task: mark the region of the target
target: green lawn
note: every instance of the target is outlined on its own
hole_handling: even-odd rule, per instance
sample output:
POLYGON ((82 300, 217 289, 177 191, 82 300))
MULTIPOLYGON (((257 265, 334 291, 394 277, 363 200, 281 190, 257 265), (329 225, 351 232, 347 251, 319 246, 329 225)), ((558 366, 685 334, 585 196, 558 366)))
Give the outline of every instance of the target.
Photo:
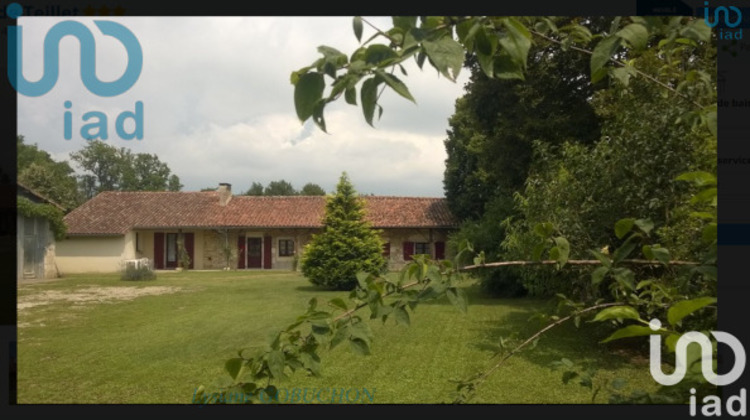
MULTIPOLYGON (((161 273, 154 282, 123 282, 115 275, 73 276, 53 282, 24 285, 18 288, 18 403, 191 403, 196 386, 209 385, 223 374, 223 363, 243 347, 265 344, 268 334, 288 324, 305 309, 310 297, 326 300, 348 293, 321 291, 296 274, 287 272, 191 272, 183 273, 161 273), (113 294, 128 299, 112 300, 113 294), (137 295, 146 292, 164 293, 137 295)), ((491 299, 481 296, 472 284, 465 285, 470 304, 468 314, 462 314, 446 301, 419 305, 409 328, 371 320, 375 336, 371 356, 359 356, 343 345, 322 353, 323 377, 308 377, 300 372, 279 388, 366 389, 374 394, 374 403, 439 403, 452 401, 453 379, 465 378, 491 365, 492 351, 487 349, 501 337, 516 332, 524 339, 541 327, 528 318, 548 303, 531 299, 491 299)), ((601 368, 598 375, 601 379, 627 378, 628 388, 652 390, 657 386, 649 375, 648 360, 612 346, 596 344, 602 333, 582 326, 585 335, 565 324, 542 338, 537 347, 514 356, 482 385, 472 403, 589 403, 592 393, 576 384, 562 385, 561 372, 551 369, 550 362, 566 357, 576 362, 594 363, 601 368)), ((605 394, 596 402, 607 402, 605 394)))

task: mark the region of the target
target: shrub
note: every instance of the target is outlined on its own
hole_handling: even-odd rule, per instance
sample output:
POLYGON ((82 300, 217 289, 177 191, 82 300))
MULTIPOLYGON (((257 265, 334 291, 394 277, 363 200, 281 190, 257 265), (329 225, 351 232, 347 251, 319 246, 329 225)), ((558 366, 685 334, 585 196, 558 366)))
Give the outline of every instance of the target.
POLYGON ((156 280, 156 273, 152 270, 150 266, 146 265, 142 265, 138 267, 131 264, 127 264, 123 270, 121 276, 121 280, 128 281, 135 281, 156 280))
POLYGON ((340 178, 335 195, 328 197, 323 224, 323 232, 314 236, 306 248, 301 260, 302 273, 313 284, 332 289, 351 290, 357 285, 356 273, 363 272, 377 275, 387 268, 387 262, 382 255, 382 243, 378 231, 372 229, 364 219, 364 205, 344 172, 340 178))

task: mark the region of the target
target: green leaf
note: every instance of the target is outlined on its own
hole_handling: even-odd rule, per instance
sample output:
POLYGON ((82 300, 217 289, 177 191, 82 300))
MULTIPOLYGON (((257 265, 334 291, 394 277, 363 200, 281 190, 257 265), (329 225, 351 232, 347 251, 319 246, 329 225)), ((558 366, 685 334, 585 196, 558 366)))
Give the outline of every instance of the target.
POLYGON ((654 227, 654 222, 649 219, 637 219, 639 220, 635 220, 634 224, 642 231, 646 234, 648 235, 654 227))
POLYGON ((393 27, 400 28, 406 31, 416 26, 417 22, 417 16, 392 16, 393 27))
POLYGON ((225 369, 233 379, 237 379, 242 367, 244 360, 241 358, 232 358, 225 363, 225 369))
POLYGON ((679 334, 671 334, 667 336, 665 340, 665 344, 670 353, 674 353, 676 349, 676 344, 679 339, 682 336, 679 334))
POLYGON ((369 343, 361 339, 352 337, 349 341, 351 346, 352 350, 361 355, 370 355, 370 348, 369 343))
POLYGON ((699 192, 692 197, 690 201, 692 204, 703 203, 707 203, 715 206, 717 201, 717 187, 711 187, 703 190, 699 192))
POLYGON ((699 42, 707 42, 711 40, 711 29, 706 23, 704 19, 696 19, 691 22, 684 28, 680 31, 680 35, 686 38, 692 39, 699 42))
POLYGON ((654 258, 655 258, 659 261, 665 265, 668 265, 671 259, 670 251, 666 248, 660 247, 653 247, 651 250, 653 254, 654 258))
POLYGON ((314 122, 323 132, 327 132, 326 127, 325 120, 323 114, 324 109, 326 101, 321 99, 314 105, 313 109, 312 118, 314 122))
POLYGON ((284 353, 280 350, 275 350, 268 353, 266 361, 270 372, 273 378, 277 379, 281 379, 285 377, 284 371, 285 363, 285 358, 284 353))
POLYGON ((360 321, 350 326, 349 330, 352 337, 358 338, 365 341, 369 344, 372 338, 373 334, 368 322, 364 321, 360 321))
POLYGON ((455 81, 460 71, 464 61, 464 49, 460 44, 447 35, 435 41, 424 40, 422 44, 424 51, 438 71, 450 80, 455 81))
POLYGON ((495 56, 493 67, 495 77, 501 79, 514 79, 525 80, 524 73, 520 63, 514 61, 506 51, 502 50, 495 56))
POLYGON ((603 266, 597 268, 593 271, 591 275, 592 279, 592 285, 596 286, 597 285, 603 280, 609 271, 608 267, 603 266))
POLYGON ((692 183, 698 187, 709 186, 715 186, 717 183, 716 177, 712 174, 707 172, 699 171, 694 172, 689 172, 683 173, 674 180, 685 181, 692 183))
POLYGON ((543 223, 538 223, 534 226, 533 230, 536 235, 542 238, 547 238, 553 234, 554 230, 554 225, 548 221, 543 223))
POLYGON ((717 121, 717 112, 718 111, 714 110, 709 112, 705 115, 707 127, 712 135, 712 136, 717 137, 718 130, 717 121))
POLYGON ((556 259, 560 266, 564 266, 567 262, 569 258, 570 250, 570 246, 568 241, 563 237, 555 237, 554 240, 556 244, 556 247, 558 251, 558 254, 556 259))
POLYGON ((613 276, 616 281, 626 289, 631 290, 635 290, 635 275, 632 270, 625 268, 617 268, 613 270, 613 276))
POLYGON ((320 372, 320 359, 318 355, 314 353, 305 352, 301 352, 299 356, 300 360, 305 368, 310 370, 311 373, 316 376, 319 376, 320 372))
MULTIPOLYGON (((627 87, 629 84, 631 73, 627 67, 618 67, 610 70, 610 74, 624 86, 627 87)), ((594 82, 596 81, 591 81, 594 82)))
POLYGON ((298 118, 303 122, 312 116, 316 104, 322 97, 325 85, 324 80, 324 76, 320 73, 313 72, 302 75, 295 86, 294 96, 295 108, 298 118))
POLYGON ((374 77, 366 80, 363 84, 361 90, 361 99, 360 97, 363 112, 367 123, 371 126, 373 126, 372 122, 376 106, 377 96, 377 88, 380 80, 374 77))
POLYGON ((367 47, 365 54, 365 63, 377 65, 382 62, 389 59, 394 58, 399 56, 391 47, 383 44, 372 44, 367 47))
POLYGON ((649 260, 653 260, 655 258, 654 254, 650 245, 644 245, 642 248, 642 252, 645 257, 649 260))
POLYGON ((545 243, 540 243, 535 246, 532 252, 532 260, 535 261, 540 261, 541 259, 542 254, 545 248, 545 243))
POLYGON ((494 77, 494 56, 497 49, 497 37, 488 35, 484 27, 479 23, 474 40, 475 51, 480 67, 487 77, 491 78, 494 77))
POLYGON ((632 325, 616 330, 615 332, 605 339, 600 342, 604 343, 624 338, 634 337, 641 336, 647 336, 652 334, 655 332, 649 327, 637 325, 632 325))
POLYGON ((403 325, 410 326, 410 317, 407 311, 404 307, 397 307, 393 309, 395 318, 397 324, 403 325))
POLYGON ((358 272, 356 275, 357 280, 359 285, 361 289, 366 290, 367 288, 368 281, 370 278, 371 274, 370 274, 366 272, 358 272))
POLYGON ((645 26, 637 23, 631 23, 616 33, 616 35, 624 39, 636 50, 641 50, 645 48, 649 37, 649 33, 645 26))
POLYGON ((614 251, 613 256, 613 260, 614 264, 618 264, 625 259, 630 255, 637 245, 632 236, 628 240, 616 250, 614 251))
POLYGON ((631 231, 633 226, 635 222, 635 218, 625 218, 617 221, 615 225, 615 233, 618 239, 622 239, 625 235, 631 231))
POLYGON ((357 37, 358 42, 361 42, 361 39, 363 31, 363 25, 361 16, 355 16, 353 19, 353 29, 356 39, 357 37))
POLYGON ((384 80, 387 85, 391 87, 394 91, 403 97, 415 103, 417 103, 410 93, 406 85, 400 80, 395 76, 385 72, 381 70, 374 71, 384 80))
POLYGON ((671 325, 675 325, 688 315, 704 307, 717 302, 717 299, 713 297, 703 297, 694 299, 677 302, 670 307, 667 315, 668 321, 671 325))
POLYGON ((531 44, 531 35, 527 28, 519 21, 515 18, 509 17, 502 20, 507 30, 507 35, 498 40, 504 51, 508 53, 513 61, 520 64, 521 69, 525 70, 527 61, 528 54, 531 44))
POLYGON ((607 268, 611 267, 612 263, 612 262, 609 256, 604 254, 601 252, 594 250, 590 250, 589 252, 593 255, 602 263, 603 267, 607 268))
POLYGON ((467 299, 465 293, 460 288, 451 287, 446 290, 446 295, 451 303, 456 307, 463 313, 467 313, 467 299))
POLYGON ((357 94, 356 87, 350 87, 345 89, 345 102, 351 105, 357 105, 356 92, 357 94))
POLYGON ((348 307, 344 300, 340 298, 335 298, 329 301, 330 304, 339 308, 345 311, 348 310, 348 307))
POLYGON ((601 70, 605 66, 612 56, 617 50, 620 45, 621 41, 620 37, 613 35, 611 35, 598 42, 593 51, 590 63, 592 78, 592 83, 595 74, 601 70))
POLYGON ((348 326, 344 326, 337 329, 333 337, 330 342, 330 349, 332 349, 350 336, 349 328, 348 326))
POLYGON ((606 76, 607 76, 609 72, 607 67, 603 67, 592 73, 591 78, 591 84, 595 84, 601 80, 606 76))
POLYGON ((598 322, 614 319, 619 319, 623 320, 626 319, 641 320, 640 316, 637 310, 636 310, 630 306, 615 306, 613 307, 606 308, 597 313, 593 320, 593 321, 598 322))

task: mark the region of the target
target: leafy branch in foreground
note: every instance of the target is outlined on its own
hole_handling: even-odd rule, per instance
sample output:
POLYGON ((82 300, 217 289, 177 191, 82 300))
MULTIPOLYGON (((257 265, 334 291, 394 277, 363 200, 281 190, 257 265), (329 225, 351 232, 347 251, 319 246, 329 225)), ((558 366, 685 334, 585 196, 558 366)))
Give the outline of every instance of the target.
POLYGON ((388 319, 394 319, 396 325, 410 325, 411 317, 419 303, 447 296, 448 300, 462 312, 467 311, 467 301, 463 290, 457 286, 463 276, 451 260, 434 261, 425 255, 414 255, 414 260, 404 267, 398 278, 362 273, 357 275, 358 287, 350 293, 348 302, 340 298, 331 299, 323 306, 319 305, 317 298, 310 299, 306 312, 284 328, 274 333, 266 346, 260 349, 256 348, 240 349, 235 357, 225 361, 226 374, 210 387, 200 386, 192 399, 200 404, 223 402, 257 403, 277 399, 278 384, 300 370, 316 376, 321 372, 321 351, 330 350, 347 341, 352 351, 364 355, 370 354, 374 335, 369 324, 370 319, 379 319, 385 324, 388 319), (365 308, 369 309, 369 320, 360 314, 365 308))
POLYGON ((432 16, 420 17, 396 16, 392 19, 393 27, 386 30, 379 29, 362 17, 355 17, 353 23, 354 34, 361 43, 364 21, 376 32, 349 56, 330 46, 318 46, 318 52, 323 56, 311 64, 291 73, 290 80, 294 87, 294 100, 297 116, 303 122, 311 118, 321 130, 326 131, 324 112, 326 105, 343 97, 348 104, 361 107, 366 122, 372 126, 376 110, 381 116, 384 110, 378 101, 386 86, 407 100, 417 103, 405 83, 395 75, 397 69, 403 77, 408 75, 402 63, 413 58, 420 69, 427 63, 451 81, 456 81, 467 54, 474 55, 482 71, 490 78, 524 80, 528 57, 535 38, 556 44, 563 50, 571 49, 591 56, 591 84, 608 77, 626 86, 631 77, 641 77, 694 106, 693 114, 685 117, 706 123, 715 135, 716 131, 715 92, 711 93, 711 76, 702 70, 682 65, 679 58, 711 40, 711 31, 702 19, 683 17, 614 17, 609 31, 593 34, 587 25, 574 21, 559 27, 550 17, 432 16), (658 75, 648 74, 638 68, 638 57, 649 49, 656 49, 665 62, 658 75), (332 79, 326 94, 327 78, 332 79))

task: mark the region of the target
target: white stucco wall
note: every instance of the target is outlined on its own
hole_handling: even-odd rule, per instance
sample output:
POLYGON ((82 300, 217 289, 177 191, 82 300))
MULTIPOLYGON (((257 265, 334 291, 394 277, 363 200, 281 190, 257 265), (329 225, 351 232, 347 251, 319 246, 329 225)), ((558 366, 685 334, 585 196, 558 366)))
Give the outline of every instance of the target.
POLYGON ((134 234, 128 234, 123 236, 105 237, 70 237, 56 243, 56 255, 57 265, 62 275, 75 273, 98 272, 115 272, 120 270, 124 260, 135 258, 134 243, 134 234))

